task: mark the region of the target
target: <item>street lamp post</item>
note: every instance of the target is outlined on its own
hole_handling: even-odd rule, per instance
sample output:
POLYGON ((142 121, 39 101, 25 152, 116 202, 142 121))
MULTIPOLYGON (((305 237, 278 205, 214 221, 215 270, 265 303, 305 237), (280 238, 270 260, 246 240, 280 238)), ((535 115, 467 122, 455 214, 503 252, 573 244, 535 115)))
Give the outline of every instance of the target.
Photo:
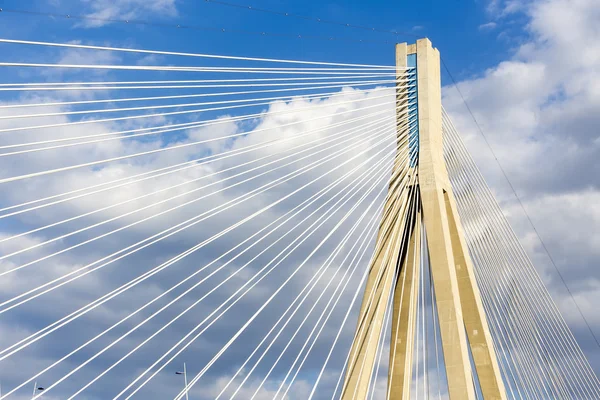
POLYGON ((35 398, 36 392, 38 391, 42 391, 46 390, 42 387, 37 387, 37 381, 35 381, 34 384, 32 395, 32 399, 35 398))
POLYGON ((176 372, 176 375, 182 375, 184 376, 185 390, 185 394, 186 400, 189 400, 188 393, 188 388, 187 375, 186 364, 184 361, 183 366, 183 372, 179 371, 176 372))

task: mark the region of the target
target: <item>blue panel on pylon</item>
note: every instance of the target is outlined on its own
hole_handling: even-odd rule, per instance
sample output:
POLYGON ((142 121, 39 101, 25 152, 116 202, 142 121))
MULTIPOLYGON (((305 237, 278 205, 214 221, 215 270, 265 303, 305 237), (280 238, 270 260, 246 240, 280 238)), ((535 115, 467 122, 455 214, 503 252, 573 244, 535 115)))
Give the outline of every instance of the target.
POLYGON ((418 107, 417 84, 417 54, 409 54, 407 57, 407 67, 412 68, 407 71, 407 90, 408 112, 409 150, 410 163, 411 167, 415 167, 418 163, 419 145, 418 107))

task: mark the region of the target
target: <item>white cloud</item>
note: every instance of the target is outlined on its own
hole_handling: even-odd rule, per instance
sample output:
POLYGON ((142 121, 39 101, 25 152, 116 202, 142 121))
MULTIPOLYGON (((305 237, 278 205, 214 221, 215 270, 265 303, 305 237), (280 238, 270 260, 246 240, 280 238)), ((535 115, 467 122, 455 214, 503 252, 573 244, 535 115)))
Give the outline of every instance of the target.
MULTIPOLYGON (((491 3, 490 12, 503 19, 522 11, 529 18, 526 28, 528 36, 509 59, 491 68, 480 77, 459 82, 460 88, 500 161, 522 199, 528 212, 587 316, 593 322, 591 311, 586 305, 600 300, 599 280, 598 227, 597 205, 600 194, 600 167, 597 161, 600 157, 600 113, 600 71, 597 67, 600 61, 600 10, 596 0, 539 0, 519 3, 496 1, 491 3)), ((470 150, 509 216, 564 313, 571 316, 570 321, 584 347, 592 340, 560 280, 500 172, 455 89, 449 86, 444 89, 444 103, 458 126, 470 150)), ((600 361, 593 357, 592 364, 600 369, 600 361)), ((600 337, 600 326, 596 323, 592 327, 600 337)))
MULTIPOLYGON (((597 180, 599 148, 598 116, 590 111, 599 109, 598 33, 594 29, 597 14, 591 1, 549 0, 528 7, 531 37, 510 59, 485 72, 481 77, 459 83, 469 102, 523 198, 534 220, 564 268, 564 260, 576 260, 576 273, 567 276, 583 309, 589 316, 598 297, 598 207, 600 191, 597 180), (571 45, 574 39, 587 44, 583 49, 571 45), (565 241, 565 232, 578 232, 565 241), (568 18, 556 18, 564 13, 568 18)), ((346 89, 342 98, 317 101, 274 102, 261 118, 251 124, 252 130, 279 126, 237 139, 91 168, 85 168, 48 179, 25 182, 15 190, 4 192, 2 201, 11 204, 185 161, 202 153, 218 152, 285 137, 361 115, 358 104, 373 104, 378 94, 346 89), (350 110, 343 116, 324 118, 333 111, 350 110), (280 125, 300 120, 305 123, 283 129, 280 125), (277 114, 273 111, 295 111, 288 114, 277 114)), ((184 250, 286 193, 286 186, 240 206, 163 243, 154 250, 141 253, 89 277, 55 295, 44 297, 0 325, 2 345, 8 345, 184 250)), ((288 202, 261 219, 177 265, 164 274, 99 309, 71 329, 62 330, 63 341, 54 336, 25 355, 12 358, 5 381, 16 384, 136 308, 211 260, 213 255, 246 238, 248 234, 289 209, 288 202)), ((34 276, 17 274, 1 288, 5 297, 101 257, 224 202, 273 178, 268 175, 239 189, 218 194, 131 230, 119 236, 43 264, 34 276)), ((142 182, 105 194, 36 212, 31 218, 18 218, 13 225, 3 225, 3 235, 91 210, 212 173, 256 157, 273 156, 275 150, 284 152, 303 142, 295 139, 289 143, 150 181, 142 182)), ((5 159, 0 169, 6 175, 160 148, 166 144, 162 137, 152 136, 143 141, 116 141, 54 153, 39 153, 18 165, 5 159)), ((176 325, 133 356, 131 361, 106 378, 111 383, 91 390, 88 398, 108 398, 113 388, 122 388, 224 299, 216 295, 188 314, 176 325)), ((446 88, 444 101, 472 150, 536 260, 543 255, 531 232, 495 170, 488 153, 452 88, 446 88)), ((2 252, 23 248, 60 233, 103 220, 223 178, 231 177, 231 173, 219 174, 120 208, 105 211, 72 225, 4 245, 2 252)), ((115 348, 59 389, 55 393, 73 392, 193 301, 186 297, 176 307, 115 348)), ((249 343, 258 340, 286 304, 274 304, 271 312, 218 367, 206 379, 207 387, 196 387, 197 396, 214 395, 231 371, 248 353, 249 343)), ((134 18, 156 12, 175 16, 175 1, 88 1, 89 14, 105 18, 134 18)), ((190 369, 197 372, 201 366, 245 319, 232 317, 222 321, 222 328, 209 332, 185 354, 190 369)), ((97 124, 79 128, 48 129, 27 134, 28 139, 99 133, 118 129, 123 124, 97 124)), ((174 139, 182 143, 246 130, 246 126, 230 122, 217 127, 191 130, 174 139)), ((169 368, 144 392, 148 398, 168 398, 181 387, 169 368)), ((282 280, 278 276, 254 292, 233 313, 246 318, 282 280)), ((307 364, 306 375, 311 377, 336 329, 324 329, 323 345, 314 350, 315 361, 307 364)), ((80 52, 65 53, 62 61, 117 63, 110 53, 93 60, 80 52)), ((246 281, 265 259, 259 259, 222 291, 227 295, 246 281)), ((292 293, 302 287, 323 259, 317 257, 288 289, 292 293)), ((320 238, 314 238, 287 262, 281 275, 293 268, 320 238)), ((94 352, 90 350, 66 367, 43 377, 49 383, 94 352)), ((304 399, 311 382, 301 379, 289 398, 304 399)), ((344 329, 339 349, 343 352, 354 330, 352 322, 344 329)), ((326 371, 323 387, 332 388, 338 376, 333 369, 326 371)), ((49 252, 87 238, 84 234, 76 240, 60 242, 44 251, 49 252)), ((93 349, 98 350, 122 333, 124 329, 108 336, 93 349)), ((498 8, 505 14, 518 10, 513 2, 498 8)), ((309 138, 325 137, 341 130, 330 128, 309 138)), ((67 117, 36 119, 37 122, 66 122, 67 117)), ((141 218, 135 214, 105 231, 141 218)), ((263 395, 269 399, 276 381, 268 383, 263 395)), ((570 307, 568 297, 557 298, 562 307, 570 307)), ((190 298, 202 295, 208 286, 201 286, 190 298)), ((2 135, 3 144, 15 140, 14 135, 2 135)), ((243 263, 241 259, 226 270, 224 276, 243 263)), ((296 168, 295 164, 279 171, 277 177, 296 168)), ((258 383, 252 378, 242 397, 258 383)), ((147 126, 144 122, 134 121, 126 127, 147 126)), ((571 315, 573 326, 580 327, 582 322, 571 315)), ((155 207, 154 212, 165 210, 171 203, 155 207)), ((67 108, 47 107, 44 111, 63 111, 67 108)), ((376 389, 378 394, 385 388, 381 380, 376 389)), ((20 258, 2 268, 14 267, 20 258)), ((169 124, 170 118, 153 122, 169 124)), ((297 218, 285 228, 291 231, 297 218)), ((555 290, 557 282, 547 275, 555 290)), ((80 97, 81 92, 62 95, 80 97)), ((139 64, 154 61, 141 58, 139 64)))
MULTIPOLYGON (((318 138, 325 138, 348 127, 321 129, 357 116, 368 116, 364 106, 393 101, 393 92, 372 92, 344 89, 340 97, 313 101, 301 99, 290 102, 276 102, 267 108, 263 117, 249 125, 230 122, 207 128, 184 131, 175 141, 183 143, 250 130, 249 134, 240 138, 139 158, 22 182, 5 193, 3 206, 83 187, 124 176, 143 172, 185 161, 205 153, 214 153, 292 136, 320 128, 320 132, 245 155, 125 187, 118 190, 36 211, 34 215, 14 218, 4 235, 40 226, 192 179, 260 157, 278 158, 276 154, 288 155, 293 147, 318 138), (283 129, 282 125, 299 121, 303 123, 283 129), (332 117, 332 112, 345 114, 332 117)), ((235 208, 235 212, 225 213, 179 235, 176 242, 167 240, 150 253, 144 252, 80 280, 19 309, 23 314, 46 316, 41 324, 22 317, 20 313, 9 314, 12 320, 9 338, 14 342, 87 303, 150 268, 196 243, 292 190, 292 186, 284 186, 235 208)), ((241 193, 297 169, 297 163, 238 188, 211 196, 185 209, 181 209, 107 239, 13 274, 11 280, 4 280, 3 300, 124 247, 168 227, 228 201, 241 193)), ((7 157, 0 160, 2 173, 6 176, 134 153, 164 146, 167 139, 157 135, 138 140, 118 140, 42 153, 20 158, 18 163, 7 157)), ((61 331, 83 338, 97 333, 157 295, 185 276, 174 271, 117 298, 86 317, 86 324, 61 331)), ((163 193, 88 217, 75 224, 39 232, 26 240, 9 241, 2 251, 13 251, 120 214, 230 176, 233 172, 215 175, 163 193)), ((2 135, 2 144, 86 135, 146 126, 143 119, 126 123, 104 123, 33 130, 18 136, 2 135)), ((202 191, 155 207, 150 212, 138 213, 102 228, 44 247, 27 257, 17 257, 2 265, 3 269, 13 268, 23 263, 168 208, 208 192, 202 191)), ((222 248, 228 249, 273 218, 288 210, 289 204, 270 211, 270 215, 229 236, 228 241, 175 265, 182 273, 205 263, 222 248)), ((169 334, 177 339, 194 326, 199 318, 220 304, 218 299, 210 299, 195 309, 169 334)), ((0 128, 65 123, 72 121, 69 117, 59 116, 3 121, 0 128)), ((140 352, 142 358, 133 357, 146 366, 173 343, 159 338, 140 352)), ((92 364, 81 379, 74 380, 56 392, 74 390, 84 384, 113 359, 103 357, 100 364, 92 364)), ((243 304, 244 309, 254 309, 278 285, 270 283, 253 291, 243 304)), ((37 347, 44 356, 27 372, 27 376, 58 358, 51 347, 37 347)), ((36 99, 26 97, 14 101, 47 102, 80 97, 82 93, 75 92, 36 99)), ((59 55, 62 59, 77 63, 101 61, 88 58, 85 52, 67 52, 59 55)), ((223 293, 228 294, 245 282, 258 265, 253 264, 241 277, 224 288, 223 293)), ((204 353, 213 350, 227 334, 222 334, 199 341, 204 353)), ((115 347, 121 354, 137 344, 144 335, 142 331, 115 347)), ((316 260, 307 265, 305 274, 300 274, 294 286, 307 281, 318 264, 316 260)), ((137 367, 129 370, 128 377, 111 378, 121 388, 139 372, 137 367)), ((290 258, 284 266, 293 267, 314 243, 310 241, 302 247, 305 251, 290 258)), ((68 111, 68 107, 48 106, 36 111, 50 113, 68 111)), ((71 364, 45 375, 45 380, 52 382, 71 364)), ((315 191, 342 174, 345 169, 315 185, 315 191)), ((145 329, 156 330, 167 317, 163 315, 145 329)), ((305 182, 325 172, 321 169, 304 177, 297 182, 305 182)), ((14 384, 26 377, 21 373, 4 379, 14 384)), ((303 384, 300 380, 290 398, 303 398, 298 392, 303 384)), ((308 158, 301 165, 324 155, 307 152, 308 158)), ((177 304, 175 310, 190 304, 191 300, 185 299, 177 304)), ((4 115, 34 111, 3 110, 4 115)), ((40 343, 61 343, 60 347, 71 348, 69 343, 43 341, 40 343)), ((28 357, 14 356, 15 366, 28 357)), ((361 155, 363 147, 345 156, 361 155)), ((172 120, 162 119, 153 124, 169 124, 172 120)), ((228 183, 220 183, 209 190, 225 187, 228 183)), ((393 111, 390 107, 387 117, 393 122, 393 111)), ((89 357, 93 350, 88 350, 79 357, 89 357)), ((331 331, 321 337, 332 338, 335 332, 331 331)), ((226 271, 227 275, 239 265, 234 264, 226 271)), ((95 398, 106 397, 102 394, 91 394, 95 398)), ((287 229, 295 227, 293 219, 287 229)), ((263 395, 269 397, 269 388, 263 395)))
POLYGON ((489 31, 493 30, 497 27, 497 23, 492 21, 493 22, 490 22, 479 25, 479 30, 484 31, 489 31))
POLYGON ((132 20, 150 17, 153 19, 169 17, 173 17, 177 15, 176 0, 85 0, 81 2, 90 10, 85 15, 91 18, 81 22, 81 26, 89 28, 97 28, 111 23, 108 20, 132 20))

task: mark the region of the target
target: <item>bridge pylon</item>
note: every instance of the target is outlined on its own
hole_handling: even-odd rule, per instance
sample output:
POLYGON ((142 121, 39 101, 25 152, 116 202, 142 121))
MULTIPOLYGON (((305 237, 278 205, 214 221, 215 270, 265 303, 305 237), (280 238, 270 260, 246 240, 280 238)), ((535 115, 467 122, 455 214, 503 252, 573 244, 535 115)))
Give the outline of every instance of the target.
POLYGON ((411 45, 404 43, 396 45, 397 85, 396 97, 397 129, 397 155, 384 207, 374 256, 370 266, 355 336, 350 352, 342 394, 342 400, 361 400, 367 398, 377 357, 378 342, 383 329, 386 310, 392 303, 387 398, 393 400, 410 399, 413 369, 413 360, 420 273, 424 257, 428 260, 435 297, 435 305, 450 400, 476 399, 476 391, 481 391, 485 399, 506 399, 506 394, 487 321, 443 156, 440 55, 428 39, 422 39, 411 45), (476 370, 479 386, 475 389, 471 360, 476 370))

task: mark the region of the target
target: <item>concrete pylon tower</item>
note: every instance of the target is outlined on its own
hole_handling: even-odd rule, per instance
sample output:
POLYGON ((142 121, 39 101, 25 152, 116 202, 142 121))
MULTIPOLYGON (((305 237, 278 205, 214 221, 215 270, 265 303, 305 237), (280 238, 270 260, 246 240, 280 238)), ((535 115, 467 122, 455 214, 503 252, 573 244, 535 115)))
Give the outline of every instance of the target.
POLYGON ((476 399, 469 353, 469 347, 479 382, 479 387, 485 399, 506 399, 505 390, 459 217, 443 156, 440 60, 439 52, 428 39, 422 39, 411 45, 405 43, 396 45, 397 83, 397 156, 381 222, 374 257, 370 266, 354 342, 351 349, 342 394, 343 400, 361 400, 367 397, 386 308, 393 301, 387 397, 393 400, 410 399, 413 367, 413 355, 416 321, 418 286, 422 253, 427 251, 436 302, 437 317, 450 398, 454 400, 476 399), (411 79, 416 84, 406 85, 411 79))

